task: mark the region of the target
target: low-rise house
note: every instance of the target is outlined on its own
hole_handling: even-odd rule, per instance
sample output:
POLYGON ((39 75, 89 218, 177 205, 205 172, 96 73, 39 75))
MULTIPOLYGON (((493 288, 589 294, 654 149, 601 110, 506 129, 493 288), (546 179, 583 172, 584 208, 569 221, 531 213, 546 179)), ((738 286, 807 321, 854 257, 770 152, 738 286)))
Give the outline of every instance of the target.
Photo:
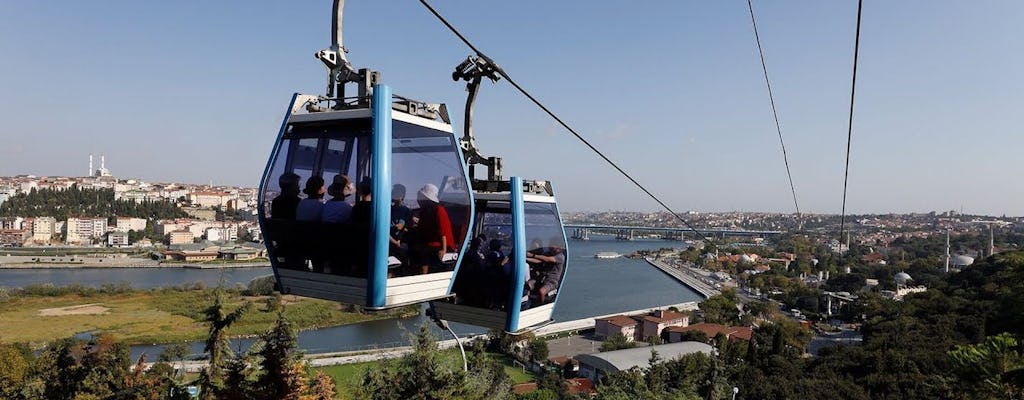
POLYGON ((636 319, 623 315, 618 315, 610 317, 595 319, 595 335, 599 338, 606 338, 611 337, 617 334, 622 334, 630 341, 636 340, 640 329, 640 323, 636 319))
POLYGON ((669 327, 684 327, 689 325, 689 320, 687 314, 664 310, 657 310, 648 315, 641 316, 641 322, 640 339, 646 339, 650 337, 660 337, 662 331, 669 327))
POLYGON ((707 336, 709 340, 714 338, 720 333, 725 335, 730 342, 740 340, 747 341, 751 340, 753 333, 751 328, 747 327, 735 327, 709 323, 700 323, 682 327, 669 327, 669 343, 681 342, 682 338, 682 334, 689 331, 701 331, 707 336))

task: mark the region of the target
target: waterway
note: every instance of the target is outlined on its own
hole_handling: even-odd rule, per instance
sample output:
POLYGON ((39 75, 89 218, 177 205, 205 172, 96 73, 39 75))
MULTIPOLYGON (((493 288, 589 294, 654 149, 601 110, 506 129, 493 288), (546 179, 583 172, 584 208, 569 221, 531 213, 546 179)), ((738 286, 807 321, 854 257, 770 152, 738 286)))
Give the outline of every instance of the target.
MULTIPOLYGON (((593 255, 602 251, 628 254, 637 250, 685 246, 682 242, 654 240, 619 241, 609 236, 592 236, 590 241, 571 241, 565 282, 557 301, 553 317, 555 321, 563 321, 644 308, 702 300, 700 295, 643 261, 625 258, 597 259, 593 255)), ((220 270, 174 269, 83 269, 66 269, 0 270, 0 286, 14 287, 50 283, 56 285, 80 284, 90 286, 97 286, 107 283, 127 282, 137 288, 189 285, 200 282, 209 287, 222 282, 226 286, 243 285, 253 278, 271 273, 270 268, 236 268, 220 270)), ((300 332, 298 336, 299 347, 309 354, 403 346, 408 343, 407 335, 427 321, 422 315, 417 318, 383 320, 300 332)), ((148 346, 133 346, 132 353, 135 357, 146 352, 152 360, 163 348, 156 344, 148 346)), ((452 324, 454 330, 461 335, 487 332, 482 328, 459 324, 452 324)), ((245 349, 252 343, 252 339, 239 339, 231 347, 245 349)), ((192 346, 194 355, 202 352, 202 344, 196 343, 192 346)), ((435 329, 435 334, 444 337, 448 334, 435 329)))

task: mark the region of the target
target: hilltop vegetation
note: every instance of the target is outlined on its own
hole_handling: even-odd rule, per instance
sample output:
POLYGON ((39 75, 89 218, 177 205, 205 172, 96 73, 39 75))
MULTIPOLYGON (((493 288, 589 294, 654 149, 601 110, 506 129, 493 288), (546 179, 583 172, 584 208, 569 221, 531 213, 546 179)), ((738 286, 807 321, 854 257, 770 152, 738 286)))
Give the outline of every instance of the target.
POLYGON ((54 217, 59 221, 77 217, 131 217, 153 219, 183 218, 188 216, 185 212, 169 201, 147 201, 137 202, 120 199, 115 201, 113 189, 103 188, 96 189, 82 188, 74 185, 65 190, 33 189, 27 193, 21 193, 0 204, 0 217, 54 217))

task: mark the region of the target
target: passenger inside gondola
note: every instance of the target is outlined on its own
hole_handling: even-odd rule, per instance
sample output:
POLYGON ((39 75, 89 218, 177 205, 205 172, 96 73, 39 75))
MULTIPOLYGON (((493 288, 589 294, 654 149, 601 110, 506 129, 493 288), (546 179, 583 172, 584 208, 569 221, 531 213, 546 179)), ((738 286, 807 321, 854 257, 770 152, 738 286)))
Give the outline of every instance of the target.
POLYGON ((565 254, 562 242, 562 238, 558 237, 552 239, 547 247, 534 248, 526 253, 527 261, 537 273, 535 292, 538 299, 538 305, 542 305, 551 301, 556 293, 563 276, 565 267, 565 254))
POLYGON ((327 192, 332 198, 323 205, 321 220, 325 223, 341 224, 348 223, 351 217, 353 206, 344 200, 353 192, 353 186, 348 177, 342 174, 334 175, 332 184, 328 187, 327 192))
POLYGON ((410 256, 414 273, 423 274, 442 271, 443 267, 443 261, 446 253, 455 248, 454 238, 451 227, 451 222, 445 207, 439 203, 437 186, 428 183, 417 192, 417 202, 419 206, 419 215, 414 242, 410 242, 410 256))
POLYGON ((351 241, 352 267, 350 273, 352 276, 363 277, 367 276, 369 264, 370 242, 370 235, 372 220, 372 187, 370 178, 365 178, 357 185, 357 199, 352 211, 351 220, 351 241))
POLYGON ((271 201, 271 218, 286 220, 294 220, 296 216, 296 209, 301 199, 299 196, 300 191, 299 186, 299 181, 300 177, 295 173, 287 172, 281 175, 278 182, 281 190, 280 194, 271 201))
POLYGON ((298 204, 295 213, 296 220, 303 221, 320 221, 323 209, 323 197, 326 192, 323 178, 319 176, 312 176, 307 181, 303 191, 308 197, 301 200, 298 204))

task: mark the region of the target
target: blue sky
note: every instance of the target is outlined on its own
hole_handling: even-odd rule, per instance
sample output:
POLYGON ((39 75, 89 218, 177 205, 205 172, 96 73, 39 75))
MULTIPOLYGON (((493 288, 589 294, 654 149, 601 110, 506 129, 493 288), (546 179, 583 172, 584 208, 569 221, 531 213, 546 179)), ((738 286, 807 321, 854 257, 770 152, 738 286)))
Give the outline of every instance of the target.
MULTIPOLYGON (((151 2, 109 1, 0 2, 0 139, 0 174, 83 175, 89 153, 107 155, 107 167, 120 177, 256 186, 291 92, 323 93, 326 73, 312 54, 330 42, 330 1, 216 1, 151 2)), ((480 2, 435 0, 434 5, 514 78, 677 211, 794 211, 745 1, 560 1, 480 2)), ((1024 172, 1019 155, 1024 146, 1024 58, 1024 1, 865 1, 847 210, 856 213, 960 210, 999 215, 1024 215, 1024 172)), ((836 213, 840 210, 856 1, 761 1, 754 3, 801 209, 806 212, 836 213)), ((484 153, 503 156, 507 175, 553 179, 562 210, 656 210, 657 206, 504 82, 484 85, 477 104, 476 135, 484 153)), ((377 68, 397 95, 448 104, 458 122, 465 99, 464 85, 451 82, 450 72, 470 52, 416 1, 347 1, 344 38, 355 66, 377 68)))

